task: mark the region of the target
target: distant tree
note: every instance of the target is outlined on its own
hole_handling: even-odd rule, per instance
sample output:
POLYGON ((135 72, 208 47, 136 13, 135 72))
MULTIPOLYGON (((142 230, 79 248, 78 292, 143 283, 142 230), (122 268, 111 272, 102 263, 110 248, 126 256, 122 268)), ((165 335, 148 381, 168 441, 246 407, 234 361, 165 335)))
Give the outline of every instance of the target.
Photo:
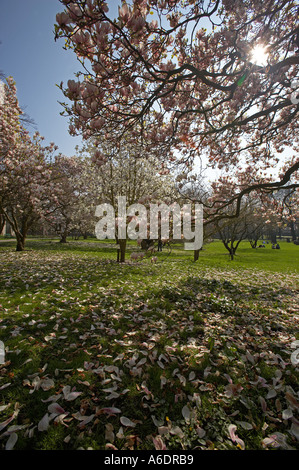
POLYGON ((247 226, 246 237, 249 241, 252 248, 257 248, 258 241, 263 237, 263 235, 274 229, 278 227, 280 220, 279 214, 275 213, 273 209, 272 198, 268 199, 265 198, 261 200, 260 197, 254 200, 249 195, 243 202, 243 206, 246 202, 247 207, 246 210, 248 214, 247 217, 247 226))
POLYGON ((48 208, 45 214, 46 221, 60 237, 60 243, 67 243, 67 238, 71 232, 75 232, 84 234, 92 229, 95 222, 93 203, 90 192, 91 181, 95 178, 95 173, 92 173, 92 169, 90 165, 78 156, 68 157, 61 155, 55 159, 53 166, 53 175, 55 178, 55 190, 49 197, 49 201, 48 208))
POLYGON ((257 248, 258 241, 260 240, 264 232, 264 228, 265 228, 263 219, 252 218, 252 222, 248 225, 246 233, 246 237, 249 241, 251 246, 253 249, 257 248))
POLYGON ((215 226, 219 236, 224 246, 228 252, 231 260, 233 260, 235 256, 237 250, 240 244, 247 236, 248 230, 251 220, 251 214, 248 214, 245 208, 243 208, 239 217, 230 219, 223 219, 215 222, 215 226))
MULTIPOLYGON (((140 155, 138 146, 132 146, 130 142, 123 142, 122 145, 115 146, 103 143, 100 148, 91 145, 89 149, 94 164, 98 167, 97 184, 99 203, 109 203, 115 210, 116 220, 119 216, 118 211, 118 196, 122 196, 126 197, 127 209, 130 205, 138 203, 147 205, 151 202, 160 201, 166 204, 173 200, 175 191, 173 182, 171 177, 167 171, 163 171, 153 158, 149 156, 144 157, 140 155)), ((121 263, 125 261, 126 244, 128 240, 122 239, 118 236, 118 226, 116 226, 116 241, 119 246, 118 255, 118 259, 121 263)))
POLYGON ((298 193, 292 190, 285 189, 283 193, 283 206, 284 210, 282 216, 283 220, 290 229, 293 243, 297 238, 296 227, 299 221, 299 200, 298 193))
MULTIPOLYGON (((217 234, 217 229, 210 219, 209 202, 212 196, 213 190, 211 186, 207 183, 207 179, 202 172, 198 173, 188 173, 183 171, 177 174, 175 182, 176 188, 180 196, 180 204, 191 203, 194 208, 194 203, 199 203, 203 205, 203 240, 204 244, 214 237, 213 236, 217 234)), ((198 261, 200 251, 203 247, 198 250, 194 250, 194 261, 198 261)))

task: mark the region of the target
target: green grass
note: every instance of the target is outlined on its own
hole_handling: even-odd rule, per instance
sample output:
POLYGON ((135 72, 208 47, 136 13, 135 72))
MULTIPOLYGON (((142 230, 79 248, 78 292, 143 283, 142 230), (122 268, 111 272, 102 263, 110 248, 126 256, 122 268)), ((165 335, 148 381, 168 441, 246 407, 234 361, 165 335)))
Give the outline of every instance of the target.
POLYGON ((14 240, 0 240, 0 338, 5 344, 7 362, 0 367, 0 447, 5 448, 10 435, 15 432, 19 436, 14 449, 105 449, 110 443, 118 449, 154 449, 154 441, 159 435, 168 449, 238 449, 238 443, 231 440, 229 425, 237 425, 236 433, 244 442, 246 449, 272 448, 266 438, 276 435, 278 448, 298 448, 294 425, 289 415, 296 416, 295 397, 299 371, 291 361, 293 343, 298 337, 298 246, 282 241, 280 250, 271 250, 271 245, 253 251, 248 242, 241 243, 235 259, 231 262, 221 243, 216 241, 205 246, 198 261, 194 264, 192 252, 184 251, 182 245, 175 246, 171 253, 158 253, 158 262, 152 265, 150 257, 140 262, 131 262, 129 256, 137 248, 134 242, 128 242, 128 260, 124 265, 117 264, 114 244, 96 240, 74 241, 62 246, 57 240, 28 239, 25 252, 16 253, 14 240), (69 402, 63 391, 67 385, 81 394, 69 402), (46 431, 39 430, 38 425, 47 412, 51 421, 46 431), (55 401, 66 411, 61 416, 50 415, 55 401), (121 413, 108 415, 106 407, 117 407, 121 413), (126 426, 125 416, 134 423, 134 427, 126 426), (90 421, 84 425, 83 416, 91 416, 90 421), (11 423, 4 422, 13 415, 11 423))

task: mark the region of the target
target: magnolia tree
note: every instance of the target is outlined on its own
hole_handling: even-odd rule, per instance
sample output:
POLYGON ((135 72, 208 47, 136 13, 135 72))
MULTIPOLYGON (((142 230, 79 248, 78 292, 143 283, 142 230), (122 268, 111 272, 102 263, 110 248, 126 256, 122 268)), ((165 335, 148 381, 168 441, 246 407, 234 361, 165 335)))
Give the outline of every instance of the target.
POLYGON ((55 159, 53 167, 53 179, 55 182, 55 190, 49 197, 49 204, 45 216, 46 221, 59 236, 61 243, 66 243, 68 235, 72 232, 83 235, 94 231, 95 219, 94 213, 95 209, 94 202, 94 189, 96 178, 96 171, 91 164, 78 156, 68 157, 60 155, 55 159))
POLYGON ((299 197, 298 192, 291 188, 292 189, 287 188, 273 196, 273 204, 276 210, 275 211, 276 218, 279 217, 279 229, 289 227, 291 233, 291 237, 294 243, 297 237, 296 226, 298 226, 299 218, 299 197))
POLYGON ((279 222, 279 217, 276 215, 271 215, 272 207, 271 203, 268 201, 261 202, 260 198, 253 198, 253 192, 251 195, 243 198, 238 217, 233 217, 232 214, 235 210, 232 204, 229 208, 231 212, 228 212, 226 217, 220 219, 216 219, 214 223, 215 228, 225 248, 228 252, 231 260, 233 260, 236 254, 236 252, 241 242, 246 239, 249 241, 252 248, 257 248, 257 243, 263 233, 267 230, 269 226, 277 225, 279 222))
POLYGON ((253 211, 250 218, 250 223, 249 223, 247 228, 246 237, 248 240, 252 248, 255 249, 258 247, 258 241, 262 239, 266 231, 265 220, 267 216, 267 214, 265 214, 258 212, 261 208, 258 208, 258 211, 253 211))
MULTIPOLYGON (((118 253, 118 261, 125 262, 126 243, 128 238, 119 235, 120 214, 118 212, 119 205, 118 197, 125 197, 126 210, 133 204, 141 204, 148 209, 150 203, 160 203, 169 204, 174 201, 177 196, 172 178, 167 171, 160 168, 157 164, 154 158, 150 155, 146 158, 139 152, 143 151, 136 144, 132 145, 128 139, 123 141, 121 145, 112 145, 108 143, 102 143, 100 147, 95 147, 94 143, 89 145, 89 151, 91 155, 93 164, 98 170, 96 181, 96 189, 94 197, 99 203, 108 203, 114 210, 116 220, 115 235, 116 241, 119 246, 118 253)), ((136 238, 138 238, 139 229, 138 218, 139 213, 129 215, 124 222, 126 225, 131 222, 136 225, 136 238)))
POLYGON ((75 215, 73 219, 74 224, 73 231, 76 238, 78 238, 81 236, 85 239, 87 239, 89 235, 94 235, 96 222, 95 215, 95 207, 90 200, 86 200, 85 196, 80 198, 77 205, 75 209, 75 215))
POLYGON ((242 210, 240 215, 236 218, 230 219, 224 219, 216 222, 216 229, 221 240, 225 248, 228 252, 231 260, 233 260, 240 243, 246 238, 248 226, 250 223, 250 219, 248 223, 247 215, 245 210, 242 210))
POLYGON ((43 138, 36 132, 31 140, 27 131, 20 123, 21 110, 18 103, 15 84, 12 78, 8 78, 4 88, 4 95, 0 105, 0 214, 11 225, 17 240, 17 251, 22 251, 25 246, 26 237, 29 229, 36 221, 44 216, 49 202, 49 197, 54 188, 51 161, 57 148, 53 143, 48 146, 42 147, 43 138))
MULTIPOLYGON (((239 1, 231 0, 135 0, 119 2, 118 14, 110 13, 108 3, 101 0, 60 0, 65 10, 57 15, 56 38, 65 38, 65 47, 74 51, 82 65, 76 79, 60 86, 69 102, 64 104, 66 113, 70 116, 70 134, 82 133, 85 138, 102 138, 116 142, 129 131, 133 142, 137 141, 168 166, 183 163, 188 173, 198 155, 214 169, 222 169, 237 183, 229 201, 225 200, 224 211, 219 205, 217 217, 226 216, 228 203, 235 207, 234 217, 240 213, 242 198, 252 191, 273 191, 290 185, 295 189, 298 185, 298 95, 299 34, 298 23, 298 5, 292 0, 239 1)), ((223 180, 224 192, 227 181, 223 180)))
MULTIPOLYGON (((180 173, 176 179, 176 186, 182 198, 192 202, 200 202, 203 206, 204 239, 208 239, 218 234, 222 240, 232 259, 241 241, 245 238, 249 240, 252 248, 256 248, 258 240, 266 233, 274 241, 275 235, 283 226, 295 224, 298 217, 298 191, 290 184, 286 189, 278 191, 262 189, 257 183, 249 189, 247 185, 248 177, 244 182, 244 175, 241 171, 232 176, 228 175, 218 175, 218 180, 208 184, 203 175, 180 173), (241 188, 243 193, 241 198, 235 196, 241 188)), ((251 181, 258 181, 262 179, 258 169, 253 168, 251 174, 251 181)), ((199 251, 194 253, 194 260, 198 259, 199 251)), ((292 174, 291 183, 294 177, 292 174)))

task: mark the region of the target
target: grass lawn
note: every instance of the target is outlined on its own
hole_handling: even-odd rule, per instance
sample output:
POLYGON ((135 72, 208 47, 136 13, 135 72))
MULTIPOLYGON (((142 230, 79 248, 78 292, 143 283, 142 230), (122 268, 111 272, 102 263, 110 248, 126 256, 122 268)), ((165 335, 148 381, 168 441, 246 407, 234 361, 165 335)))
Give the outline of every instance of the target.
POLYGON ((166 250, 158 254, 158 263, 151 263, 151 258, 138 262, 130 262, 130 252, 137 251, 135 243, 129 242, 126 264, 116 264, 116 252, 114 244, 95 240, 73 241, 61 246, 56 240, 29 239, 25 252, 15 253, 15 240, 1 240, 0 244, 0 340, 6 345, 5 364, 0 365, 0 448, 57 450, 88 449, 173 449, 177 450, 284 449, 298 449, 298 367, 296 363, 299 293, 298 273, 299 247, 282 241, 280 250, 272 250, 270 245, 254 251, 246 241, 241 244, 234 261, 230 261, 222 244, 216 241, 206 246, 195 264, 191 253, 177 245, 168 256, 166 250))

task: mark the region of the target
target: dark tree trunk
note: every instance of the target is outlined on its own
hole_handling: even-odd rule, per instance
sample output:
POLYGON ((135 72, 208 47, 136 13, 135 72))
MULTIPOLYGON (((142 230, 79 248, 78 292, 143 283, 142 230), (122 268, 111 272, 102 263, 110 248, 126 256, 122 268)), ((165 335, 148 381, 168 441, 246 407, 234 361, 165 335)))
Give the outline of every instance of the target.
POLYGON ((4 228, 5 223, 5 219, 3 215, 0 214, 0 234, 1 234, 4 228))
POLYGON ((16 251, 21 252, 19 251, 24 251, 25 247, 25 244, 26 236, 21 234, 16 234, 17 243, 16 250, 16 251))
POLYGON ((16 250, 17 252, 24 251, 24 245, 21 241, 17 241, 17 245, 16 250))
POLYGON ((125 262, 126 244, 127 241, 125 240, 120 240, 118 241, 119 247, 117 257, 117 261, 121 263, 123 263, 125 262))
POLYGON ((292 241, 295 241, 296 239, 296 234, 295 225, 293 221, 290 222, 290 227, 291 231, 292 241))
POLYGON ((270 233, 270 239, 272 244, 276 244, 277 242, 277 237, 276 232, 272 231, 270 233))
POLYGON ((61 236, 60 241, 60 243, 67 243, 67 233, 63 233, 61 236))

